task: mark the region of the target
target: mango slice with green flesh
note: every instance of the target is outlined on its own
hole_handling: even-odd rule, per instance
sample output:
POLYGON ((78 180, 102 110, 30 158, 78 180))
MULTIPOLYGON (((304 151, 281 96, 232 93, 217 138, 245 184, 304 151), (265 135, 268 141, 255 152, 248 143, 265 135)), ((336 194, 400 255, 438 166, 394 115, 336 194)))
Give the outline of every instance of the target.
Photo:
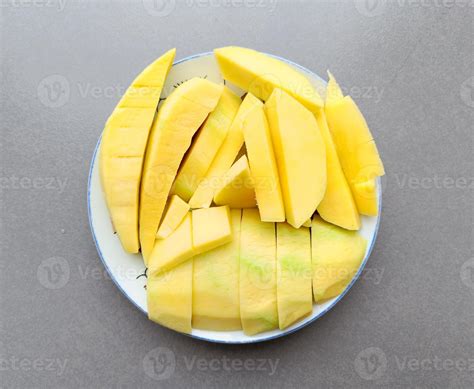
POLYGON ((265 110, 269 123, 281 185, 287 222, 294 227, 298 228, 311 217, 325 194, 327 175, 325 144, 313 114, 290 95, 280 89, 275 89, 265 104, 265 110))
POLYGON ((192 211, 193 246, 195 255, 208 251, 231 241, 233 237, 230 216, 230 211, 228 206, 222 206, 218 207, 198 209, 192 211))
POLYGON ((244 154, 223 176, 222 181, 215 194, 214 201, 217 205, 227 205, 231 208, 256 208, 256 197, 254 187, 249 168, 247 158, 244 154))
POLYGON ((268 123, 262 106, 255 107, 248 114, 244 122, 243 128, 245 143, 249 160, 252 179, 254 184, 257 202, 261 220, 267 222, 280 222, 285 221, 285 213, 278 171, 268 123))
POLYGON ((258 209, 243 209, 242 214, 240 248, 240 270, 239 274, 240 284, 240 313, 244 334, 251 335, 278 328, 277 294, 276 285, 276 250, 275 227, 274 223, 265 223, 260 220, 258 209))
POLYGON ((361 214, 372 216, 376 216, 378 213, 378 200, 376 190, 376 183, 375 179, 371 179, 363 182, 358 182, 353 185, 354 190, 357 192, 358 200, 358 208, 361 214))
POLYGON ((227 135, 229 129, 241 103, 241 98, 229 89, 224 86, 224 90, 216 107, 209 115, 202 127, 196 136, 181 165, 171 192, 176 194, 188 202, 204 177, 223 142, 227 135))
POLYGON ((251 49, 233 46, 229 46, 213 50, 224 79, 251 93, 265 101, 269 98, 274 88, 278 88, 282 89, 294 97, 309 109, 313 110, 324 106, 324 102, 311 83, 304 75, 289 65, 277 59, 251 49))
POLYGON ((310 231, 305 228, 296 229, 287 223, 276 223, 277 231, 277 298, 279 325, 279 329, 284 329, 312 312, 312 279, 311 248, 310 231))
POLYGON ((148 315, 149 319, 166 327, 184 333, 191 333, 192 329, 191 325, 192 319, 192 294, 193 272, 193 261, 189 260, 167 272, 156 276, 148 276, 147 283, 147 297, 148 315))
POLYGON ((239 294, 239 262, 240 240, 241 209, 232 209, 231 214, 231 219, 233 234, 233 241, 212 250, 194 257, 193 272, 193 313, 192 326, 199 329, 221 331, 232 331, 241 329, 239 294))
POLYGON ((312 236, 312 256, 313 278, 313 294, 314 300, 318 303, 337 296, 343 292, 356 274, 365 256, 367 241, 356 231, 349 231, 324 221, 318 216, 313 217, 311 232, 312 236))
POLYGON ((152 276, 156 274, 163 273, 172 269, 181 263, 187 261, 195 254, 193 245, 192 228, 192 219, 191 212, 188 212, 180 225, 176 228, 174 232, 165 239, 158 239, 156 240, 148 262, 148 275, 152 276))
POLYGON ((234 162, 240 151, 244 143, 243 131, 242 130, 243 122, 249 112, 253 107, 262 105, 261 101, 249 93, 245 97, 240 106, 223 143, 206 174, 205 178, 200 182, 198 187, 189 201, 191 208, 207 208, 211 205, 215 191, 218 186, 223 175, 227 172, 234 162))
POLYGON ((140 213, 139 228, 142 253, 146 264, 153 248, 155 237, 170 190, 182 159, 190 144, 194 134, 217 104, 223 90, 223 86, 215 84, 207 80, 199 78, 193 78, 177 87, 160 108, 154 121, 146 153, 145 162, 143 170, 140 197, 140 213))
POLYGON ((362 114, 355 103, 349 95, 341 98, 342 93, 333 76, 329 72, 329 78, 327 98, 325 107, 325 111, 327 122, 333 138, 343 170, 352 192, 356 204, 360 213, 364 214, 368 201, 373 202, 368 208, 373 209, 377 208, 377 197, 368 198, 367 193, 359 193, 358 188, 355 184, 362 182, 368 181, 377 176, 381 176, 385 174, 383 165, 374 140, 366 122, 362 114))
POLYGON ((357 230, 361 227, 359 213, 350 188, 348 184, 340 163, 334 143, 326 121, 325 115, 323 110, 318 110, 315 115, 326 146, 327 168, 327 185, 325 194, 317 209, 320 216, 325 220, 331 223, 350 230, 357 230))
POLYGON ((173 195, 169 200, 165 214, 157 232, 156 237, 159 239, 164 239, 168 237, 180 224, 190 209, 189 204, 184 201, 177 195, 173 195))
POLYGON ((114 229, 117 233, 124 250, 129 253, 137 253, 140 247, 138 231, 139 197, 140 185, 144 156, 148 138, 165 80, 174 59, 176 50, 172 49, 159 58, 146 68, 132 83, 107 121, 101 140, 99 166, 102 186, 114 229))

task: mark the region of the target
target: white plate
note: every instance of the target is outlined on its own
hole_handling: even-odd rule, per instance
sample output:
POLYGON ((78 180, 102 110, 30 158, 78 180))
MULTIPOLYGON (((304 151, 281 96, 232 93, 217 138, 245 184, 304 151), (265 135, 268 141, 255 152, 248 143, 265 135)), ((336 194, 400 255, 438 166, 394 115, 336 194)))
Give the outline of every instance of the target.
MULTIPOLYGON (((97 161, 97 153, 100 143, 100 138, 93 155, 90 169, 88 185, 88 209, 91 231, 100 257, 111 278, 126 297, 141 311, 146 314, 147 310, 145 285, 146 281, 145 268, 141 256, 128 254, 123 251, 118 237, 113 231, 109 215, 102 192, 97 161)), ((362 226, 360 233, 366 238, 368 243, 365 257, 356 275, 343 293, 336 297, 322 304, 314 304, 312 315, 284 330, 276 330, 252 336, 247 336, 241 331, 223 332, 199 330, 193 329, 191 337, 213 342, 232 343, 250 343, 273 339, 293 332, 313 322, 335 306, 340 299, 345 295, 360 275, 369 257, 374 245, 379 225, 382 201, 380 180, 377 180, 377 193, 379 201, 379 217, 362 217, 362 226)), ((203 53, 180 60, 175 63, 170 71, 161 97, 169 95, 176 85, 183 81, 196 76, 203 77, 218 83, 224 83, 212 53, 203 53)), ((324 96, 326 83, 314 73, 292 62, 282 58, 275 57, 287 62, 301 71, 309 78, 319 92, 324 96)), ((226 84, 237 93, 243 94, 242 90, 231 85, 226 84)))

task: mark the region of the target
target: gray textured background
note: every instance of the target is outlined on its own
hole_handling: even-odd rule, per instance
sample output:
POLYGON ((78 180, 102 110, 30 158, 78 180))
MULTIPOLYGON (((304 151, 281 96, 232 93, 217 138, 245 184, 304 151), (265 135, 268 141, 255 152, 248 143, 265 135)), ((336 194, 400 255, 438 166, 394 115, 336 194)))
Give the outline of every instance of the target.
POLYGON ((185 3, 146 3, 57 0, 1 0, 1 173, 0 386, 5 387, 270 387, 366 388, 370 387, 467 388, 474 387, 474 262, 472 250, 474 68, 473 63, 473 9, 468 0, 363 1, 299 2, 260 0, 189 0, 185 3), (129 303, 104 273, 89 232, 86 208, 86 187, 90 159, 103 125, 127 84, 143 67, 170 47, 178 47, 177 58, 231 44, 243 45, 284 56, 323 75, 328 67, 355 98, 370 123, 386 167, 383 218, 377 244, 362 279, 332 312, 305 329, 278 341, 248 346, 229 346, 203 343, 168 331, 150 322, 129 303))

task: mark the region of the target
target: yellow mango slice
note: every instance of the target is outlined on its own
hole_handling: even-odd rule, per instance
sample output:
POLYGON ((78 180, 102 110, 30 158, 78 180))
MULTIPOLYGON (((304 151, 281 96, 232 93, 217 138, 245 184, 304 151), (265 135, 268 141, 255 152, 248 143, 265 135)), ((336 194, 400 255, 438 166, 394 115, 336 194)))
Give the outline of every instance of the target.
POLYGON ((193 272, 193 261, 190 260, 165 273, 155 276, 148 275, 147 284, 147 297, 148 315, 149 319, 168 328, 184 333, 190 333, 192 330, 191 324, 192 320, 192 294, 193 272))
POLYGON ((222 93, 223 87, 201 78, 193 78, 177 87, 165 101, 159 110, 153 124, 147 148, 142 177, 142 182, 140 194, 140 212, 139 229, 142 252, 146 264, 153 248, 156 234, 169 193, 182 159, 191 142, 193 136, 211 111, 215 108, 222 93))
POLYGON ((285 221, 285 213, 277 166, 274 154, 271 136, 266 117, 262 105, 254 108, 248 114, 244 121, 243 128, 245 143, 249 160, 251 173, 254 184, 257 202, 261 220, 267 222, 278 222, 285 221))
POLYGON ((214 198, 214 202, 218 205, 227 205, 231 208, 252 208, 256 207, 256 197, 254 187, 249 168, 247 158, 244 154, 229 170, 222 178, 220 185, 217 189, 214 198))
POLYGON ((305 227, 309 227, 307 228, 311 227, 311 218, 307 220, 303 223, 304 228, 305 227))
POLYGON ((99 160, 101 182, 114 229, 117 233, 124 250, 129 253, 137 253, 140 248, 138 230, 139 200, 139 193, 142 169, 146 146, 150 130, 166 77, 175 57, 176 50, 172 49, 159 58, 146 68, 132 83, 109 118, 105 126, 101 141, 99 160))
POLYGON ((191 212, 188 212, 184 219, 171 235, 164 239, 158 239, 156 240, 148 262, 148 276, 166 272, 192 257, 195 253, 193 245, 192 228, 192 219, 191 212))
POLYGON ((324 221, 318 216, 313 217, 311 232, 312 240, 313 294, 314 300, 318 303, 337 296, 343 292, 356 274, 365 256, 367 241, 356 231, 349 231, 324 221))
POLYGON ((232 240, 232 228, 230 218, 230 211, 228 206, 220 206, 222 207, 217 207, 198 209, 192 211, 193 241, 194 253, 199 254, 215 248, 232 240))
POLYGON ((233 46, 214 49, 214 53, 224 78, 232 83, 245 90, 266 101, 272 93, 274 88, 281 88, 299 101, 309 109, 312 110, 322 107, 324 104, 322 99, 308 79, 298 71, 289 65, 277 59, 251 49, 233 46))
POLYGON ((274 223, 262 223, 257 209, 243 209, 242 214, 240 248, 240 269, 239 273, 240 285, 240 312, 243 331, 248 336, 278 328, 277 294, 276 285, 276 250, 275 227, 274 223))
POLYGON ((371 179, 366 181, 354 183, 353 188, 357 194, 358 202, 358 208, 360 213, 365 215, 372 216, 376 216, 378 213, 378 202, 376 188, 376 183, 375 179, 371 179))
POLYGON ((325 220, 331 223, 350 230, 357 230, 361 227, 359 213, 350 188, 348 184, 340 163, 334 143, 326 121, 325 115, 323 110, 318 110, 315 116, 326 146, 327 168, 327 185, 325 194, 317 209, 320 216, 325 220))
POLYGON ((366 122, 362 114, 355 103, 349 95, 341 98, 342 93, 333 76, 329 73, 329 78, 327 98, 325 110, 328 125, 332 135, 344 173, 351 189, 356 204, 360 213, 364 214, 367 207, 367 202, 371 201, 370 209, 376 209, 377 197, 367 198, 367 192, 359 193, 356 184, 362 182, 368 181, 377 176, 381 176, 385 174, 383 165, 374 140, 366 122))
POLYGON ((313 114, 290 95, 280 89, 275 89, 265 105, 265 110, 269 123, 278 169, 284 202, 285 212, 288 223, 297 229, 311 217, 325 194, 327 174, 325 144, 313 114))
POLYGON ((198 187, 189 201, 191 208, 207 208, 211 205, 216 188, 218 187, 223 175, 227 172, 234 162, 244 143, 243 131, 242 130, 243 122, 249 112, 253 107, 262 105, 261 101, 249 93, 245 97, 241 104, 224 141, 207 172, 205 177, 200 183, 198 187))
POLYGON ((240 105, 241 101, 240 97, 229 89, 225 87, 217 105, 214 110, 209 115, 193 142, 182 163, 173 186, 172 193, 177 194, 186 201, 190 199, 208 170, 211 164, 223 142, 240 105))
POLYGON ((241 329, 239 294, 239 262, 240 240, 241 209, 234 209, 230 211, 233 234, 233 241, 212 250, 194 257, 193 272, 193 311, 192 326, 199 329, 219 331, 232 331, 241 329))
POLYGON ((156 237, 159 239, 164 239, 168 237, 180 224, 190 209, 189 205, 178 196, 176 195, 172 195, 168 203, 167 209, 157 232, 156 237))
POLYGON ((297 229, 286 223, 276 223, 277 238, 277 247, 276 251, 277 261, 277 299, 279 326, 280 329, 284 329, 312 312, 312 279, 311 248, 310 231, 306 228, 297 229))

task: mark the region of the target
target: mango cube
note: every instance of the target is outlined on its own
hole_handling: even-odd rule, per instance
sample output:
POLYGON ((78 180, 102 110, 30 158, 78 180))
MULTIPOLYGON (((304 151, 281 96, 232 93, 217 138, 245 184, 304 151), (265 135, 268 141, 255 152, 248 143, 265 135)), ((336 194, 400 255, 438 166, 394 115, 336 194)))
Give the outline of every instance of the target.
POLYGON ((223 206, 219 207, 205 208, 194 210, 192 212, 192 229, 194 253, 197 254, 205 252, 231 241, 232 239, 232 229, 230 217, 230 211, 228 206, 223 206))

